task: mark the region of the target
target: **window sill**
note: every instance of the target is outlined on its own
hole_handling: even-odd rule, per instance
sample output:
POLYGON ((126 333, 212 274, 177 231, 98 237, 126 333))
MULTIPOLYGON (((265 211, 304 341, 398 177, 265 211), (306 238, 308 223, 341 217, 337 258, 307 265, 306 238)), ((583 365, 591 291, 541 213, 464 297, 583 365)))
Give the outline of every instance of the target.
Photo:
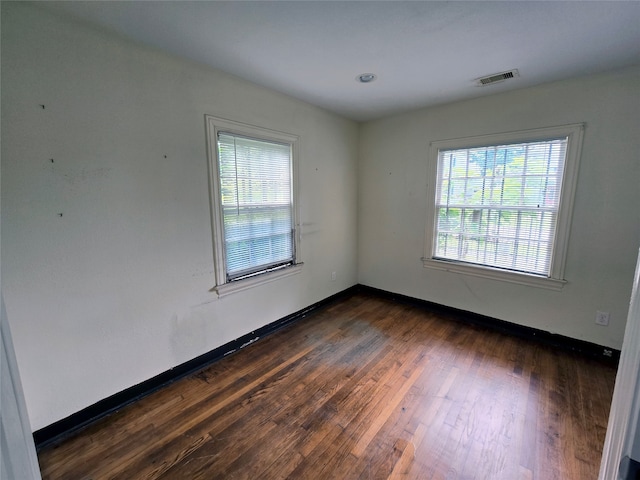
POLYGON ((273 281, 296 274, 300 273, 302 269, 303 263, 298 263, 298 264, 282 269, 266 273, 245 279, 227 283, 215 287, 210 291, 215 291, 218 295, 219 298, 235 293, 249 289, 259 285, 273 281))
POLYGON ((560 291, 567 282, 563 280, 556 279, 503 270, 488 267, 457 263, 423 258, 423 267, 460 274, 490 279, 551 290, 560 291))

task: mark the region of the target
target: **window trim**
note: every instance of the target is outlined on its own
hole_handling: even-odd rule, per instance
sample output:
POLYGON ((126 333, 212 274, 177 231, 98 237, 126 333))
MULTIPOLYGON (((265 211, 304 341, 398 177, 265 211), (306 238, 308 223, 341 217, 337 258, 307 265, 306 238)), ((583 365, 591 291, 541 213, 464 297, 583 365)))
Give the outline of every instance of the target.
POLYGON ((560 290, 567 282, 564 277, 575 193, 585 124, 580 123, 552 127, 476 136, 430 142, 427 170, 428 179, 427 186, 427 217, 423 266, 427 268, 542 288, 560 290), (530 142, 549 140, 567 136, 567 146, 565 164, 559 203, 557 224, 549 277, 513 271, 482 265, 437 259, 433 258, 434 236, 436 229, 436 210, 435 205, 438 174, 437 170, 439 150, 448 150, 530 142))
POLYGON ((205 115, 209 174, 209 193, 211 209, 211 219, 213 243, 215 286, 209 291, 215 291, 220 297, 295 274, 300 273, 303 262, 301 262, 300 231, 298 192, 298 174, 299 136, 225 119, 210 115, 205 115), (235 134, 255 139, 290 144, 291 150, 292 188, 294 240, 293 251, 293 264, 271 271, 259 272, 246 278, 231 281, 227 281, 222 205, 220 194, 218 144, 217 140, 219 132, 235 134))

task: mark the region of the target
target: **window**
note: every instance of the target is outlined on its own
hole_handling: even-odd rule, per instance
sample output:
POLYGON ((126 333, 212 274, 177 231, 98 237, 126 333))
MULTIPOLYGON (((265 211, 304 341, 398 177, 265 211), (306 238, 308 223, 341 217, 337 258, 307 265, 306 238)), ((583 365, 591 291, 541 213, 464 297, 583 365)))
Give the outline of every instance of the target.
POLYGON ((431 147, 429 169, 429 198, 427 238, 424 266, 559 290, 564 285, 564 267, 583 125, 569 125, 559 127, 453 140, 434 142, 431 147))
POLYGON ((240 290, 287 275, 298 272, 301 264, 297 261, 298 245, 296 233, 297 218, 295 204, 295 162, 297 137, 282 133, 207 116, 207 130, 209 149, 211 180, 212 217, 214 238, 216 281, 216 290, 220 296, 240 290))

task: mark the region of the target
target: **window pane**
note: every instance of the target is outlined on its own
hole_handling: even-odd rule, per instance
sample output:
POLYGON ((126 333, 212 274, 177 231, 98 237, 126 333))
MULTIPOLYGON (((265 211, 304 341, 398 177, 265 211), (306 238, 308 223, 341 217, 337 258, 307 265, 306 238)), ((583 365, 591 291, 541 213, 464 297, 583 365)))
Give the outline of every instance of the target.
POLYGON ((555 233, 566 150, 567 138, 557 140, 440 151, 438 158, 438 190, 436 194, 436 224, 434 258, 457 261, 549 276, 555 233))
POLYGON ((291 168, 291 145, 271 142, 224 133, 218 133, 219 168, 226 265, 227 276, 229 280, 259 272, 268 268, 294 262, 292 185, 291 168))

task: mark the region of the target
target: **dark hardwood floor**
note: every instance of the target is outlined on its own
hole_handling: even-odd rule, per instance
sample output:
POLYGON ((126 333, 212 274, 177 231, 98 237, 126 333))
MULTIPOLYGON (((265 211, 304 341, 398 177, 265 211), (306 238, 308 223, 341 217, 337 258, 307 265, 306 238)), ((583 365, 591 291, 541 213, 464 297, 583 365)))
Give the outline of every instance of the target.
POLYGON ((127 407, 61 443, 38 452, 43 479, 357 479, 387 479, 588 480, 597 478, 616 369, 586 358, 466 324, 411 306, 359 293, 327 307, 230 356, 127 407))

